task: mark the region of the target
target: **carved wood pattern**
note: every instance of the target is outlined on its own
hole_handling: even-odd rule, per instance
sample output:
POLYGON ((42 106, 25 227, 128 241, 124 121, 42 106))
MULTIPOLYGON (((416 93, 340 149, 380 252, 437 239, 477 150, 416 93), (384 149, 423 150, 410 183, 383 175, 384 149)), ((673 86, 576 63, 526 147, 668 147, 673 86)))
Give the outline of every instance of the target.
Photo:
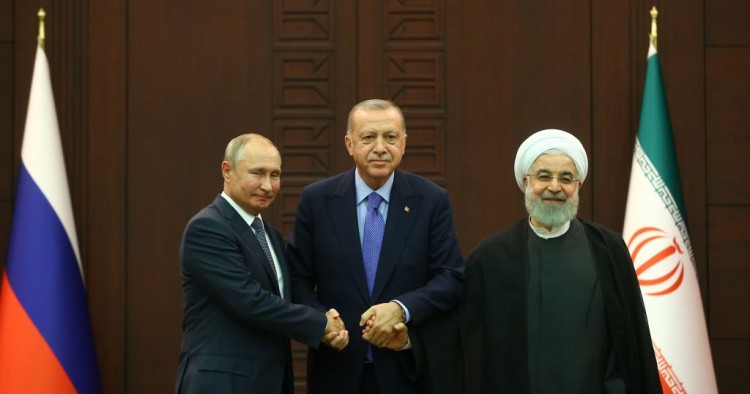
POLYGON ((427 177, 439 184, 446 186, 446 176, 444 142, 446 138, 445 116, 446 112, 445 91, 445 63, 444 59, 445 45, 443 5, 441 0, 388 0, 385 4, 384 30, 385 34, 384 50, 385 62, 385 92, 392 101, 401 107, 407 121, 407 149, 402 164, 403 168, 427 177))
MULTIPOLYGON (((274 72, 273 78, 274 92, 272 111, 273 138, 283 157, 283 186, 275 204, 273 220, 284 236, 288 236, 292 230, 297 203, 303 186, 331 174, 332 148, 331 144, 333 135, 335 83, 334 78, 334 52, 332 22, 333 14, 330 1, 287 0, 274 3, 274 27, 273 43, 274 72)), ((295 392, 304 393, 306 374, 306 347, 296 342, 292 346, 295 392)))

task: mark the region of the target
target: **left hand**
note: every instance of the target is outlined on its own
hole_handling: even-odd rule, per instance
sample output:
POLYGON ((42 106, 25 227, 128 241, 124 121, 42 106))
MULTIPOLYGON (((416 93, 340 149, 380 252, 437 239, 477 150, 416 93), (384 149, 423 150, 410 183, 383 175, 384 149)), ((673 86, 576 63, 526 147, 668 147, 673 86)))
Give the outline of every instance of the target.
POLYGON ((394 330, 395 325, 403 322, 403 311, 400 305, 395 302, 389 302, 375 305, 371 307, 361 315, 360 323, 360 327, 363 327, 363 339, 378 347, 387 347, 392 344, 400 332, 394 330))

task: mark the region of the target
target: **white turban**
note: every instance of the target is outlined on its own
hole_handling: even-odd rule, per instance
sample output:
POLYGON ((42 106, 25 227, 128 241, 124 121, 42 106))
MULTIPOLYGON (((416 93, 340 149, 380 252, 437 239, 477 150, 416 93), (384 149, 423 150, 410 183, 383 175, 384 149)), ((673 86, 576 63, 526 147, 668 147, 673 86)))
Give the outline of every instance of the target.
POLYGON ((524 191, 523 179, 527 175, 529 170, 538 157, 549 150, 557 150, 562 152, 572 159, 576 167, 578 179, 582 182, 585 180, 588 169, 588 162, 585 150, 581 143, 576 137, 569 133, 558 129, 545 129, 537 132, 530 136, 521 144, 516 155, 514 166, 515 175, 519 188, 524 191))

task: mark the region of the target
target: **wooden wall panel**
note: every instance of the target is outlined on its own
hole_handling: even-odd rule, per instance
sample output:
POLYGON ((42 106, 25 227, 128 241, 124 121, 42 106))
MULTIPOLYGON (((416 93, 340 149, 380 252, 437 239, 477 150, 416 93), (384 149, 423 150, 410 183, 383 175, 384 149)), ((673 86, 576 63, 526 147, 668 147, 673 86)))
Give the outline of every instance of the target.
POLYGON ((397 104, 404 113, 408 138, 404 157, 400 167, 426 177, 438 184, 446 187, 446 166, 445 141, 447 132, 446 123, 446 17, 444 1, 405 1, 385 0, 376 2, 360 2, 358 13, 358 56, 359 62, 357 83, 359 87, 357 101, 373 98, 386 98, 397 104))
MULTIPOLYGON (((592 30, 591 64, 592 94, 592 139, 589 154, 590 175, 585 187, 591 189, 592 219, 621 232, 627 195, 627 186, 629 177, 637 123, 631 119, 631 99, 632 95, 631 68, 635 59, 631 55, 629 49, 633 34, 629 34, 630 19, 621 17, 629 12, 629 4, 625 2, 614 2, 610 3, 592 2, 591 16, 592 30)), ((637 35, 644 46, 646 30, 637 35)), ((646 18, 647 14, 641 14, 641 18, 646 18)))
POLYGON ((747 310, 747 284, 750 274, 744 254, 748 239, 741 224, 750 218, 747 176, 733 174, 745 166, 743 159, 750 144, 746 104, 750 98, 747 71, 750 67, 750 3, 738 0, 706 1, 705 19, 706 27, 705 41, 707 136, 706 150, 708 183, 706 192, 709 216, 708 228, 709 250, 710 329, 718 384, 721 392, 740 392, 750 371, 750 314, 747 310))
MULTIPOLYGON (((453 202, 460 243, 465 253, 471 251, 484 236, 507 227, 524 217, 523 196, 516 184, 513 172, 513 163, 518 146, 529 135, 544 128, 563 128, 578 136, 587 148, 591 148, 591 62, 588 54, 591 46, 589 4, 585 1, 568 2, 564 7, 555 2, 485 1, 481 2, 447 2, 447 115, 447 159, 448 188, 453 202)), ((585 217, 591 214, 591 187, 584 187, 581 192, 582 212, 585 217)))
POLYGON ((747 290, 750 267, 747 263, 746 252, 748 240, 744 226, 750 218, 750 208, 746 206, 709 207, 709 219, 708 223, 710 270, 709 276, 710 302, 708 309, 711 343, 719 392, 741 392, 746 383, 747 377, 750 372, 750 312, 747 307, 750 300, 747 290))
POLYGON ((748 367, 750 364, 750 341, 746 340, 715 340, 711 343, 718 388, 718 393, 739 393, 744 392, 747 386, 748 367))
POLYGON ((273 132, 271 136, 279 148, 283 158, 283 174, 280 194, 270 213, 266 214, 286 237, 291 233, 297 201, 303 186, 351 167, 351 161, 343 145, 348 111, 356 100, 356 56, 356 2, 318 1, 274 2, 272 17, 274 24, 270 55, 274 63, 272 74, 274 90, 271 112, 273 132))
MULTIPOLYGON (((130 354, 128 350, 126 280, 128 273, 126 242, 128 206, 126 177, 127 97, 126 81, 127 75, 126 0, 90 1, 87 19, 94 34, 89 34, 88 97, 88 127, 89 165, 87 169, 89 202, 86 226, 88 230, 88 242, 82 245, 89 262, 88 283, 90 310, 104 392, 115 394, 126 393, 128 374, 126 370, 126 362, 130 354)), ((153 329, 160 330, 164 328, 155 325, 153 329)), ((160 379, 166 381, 168 376, 160 379)))
MULTIPOLYGON (((271 137, 278 146, 283 158, 282 187, 270 213, 263 213, 286 237, 291 233, 298 199, 305 185, 350 168, 352 164, 342 142, 346 131, 346 121, 349 109, 356 102, 356 64, 354 60, 357 46, 356 3, 335 1, 303 1, 299 2, 274 2, 272 18, 274 26, 271 42, 272 52, 266 55, 273 59, 274 65, 272 72, 273 98, 271 113, 273 131, 271 137)), ((292 350, 296 392, 305 392, 307 347, 294 341, 292 350)))
POLYGON ((750 4, 745 0, 711 0, 705 2, 705 21, 706 25, 705 34, 705 39, 706 45, 710 47, 719 46, 741 46, 745 47, 750 46, 750 4))
POLYGON ((710 305, 710 323, 712 338, 719 339, 750 339, 750 311, 747 307, 750 302, 750 294, 747 290, 750 276, 750 266, 744 258, 747 246, 746 225, 750 219, 750 207, 733 207, 713 207, 709 209, 709 253, 711 261, 711 268, 709 277, 711 292, 710 305))
POLYGON ((750 47, 746 48, 710 48, 706 50, 706 70, 707 78, 706 85, 708 186, 707 191, 709 204, 750 204, 750 187, 747 176, 738 174, 738 170, 746 166, 745 156, 750 147, 750 113, 747 108, 750 101, 750 79, 747 74, 750 69, 750 47))
MULTIPOLYGON (((4 42, 7 43, 12 42, 14 34, 13 13, 13 0, 0 0, 0 42, 4 42)), ((8 76, 12 76, 13 74, 9 72, 8 76)))
POLYGON ((184 227, 190 217, 213 200, 222 190, 220 165, 227 142, 236 135, 252 130, 269 136, 272 130, 270 113, 273 97, 271 80, 270 39, 272 33, 271 2, 128 2, 128 74, 127 193, 128 206, 127 239, 127 350, 128 392, 168 392, 173 391, 181 337, 182 299, 178 257, 179 245, 184 227))

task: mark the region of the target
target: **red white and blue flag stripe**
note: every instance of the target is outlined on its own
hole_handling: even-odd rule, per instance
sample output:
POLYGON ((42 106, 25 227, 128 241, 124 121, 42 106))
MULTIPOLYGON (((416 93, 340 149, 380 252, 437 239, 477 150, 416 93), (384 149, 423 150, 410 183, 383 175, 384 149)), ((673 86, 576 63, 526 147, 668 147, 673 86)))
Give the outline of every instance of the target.
POLYGON ((0 284, 0 393, 101 393, 101 388, 78 246, 47 59, 43 49, 40 45, 37 50, 21 153, 21 161, 7 259, 0 284))

